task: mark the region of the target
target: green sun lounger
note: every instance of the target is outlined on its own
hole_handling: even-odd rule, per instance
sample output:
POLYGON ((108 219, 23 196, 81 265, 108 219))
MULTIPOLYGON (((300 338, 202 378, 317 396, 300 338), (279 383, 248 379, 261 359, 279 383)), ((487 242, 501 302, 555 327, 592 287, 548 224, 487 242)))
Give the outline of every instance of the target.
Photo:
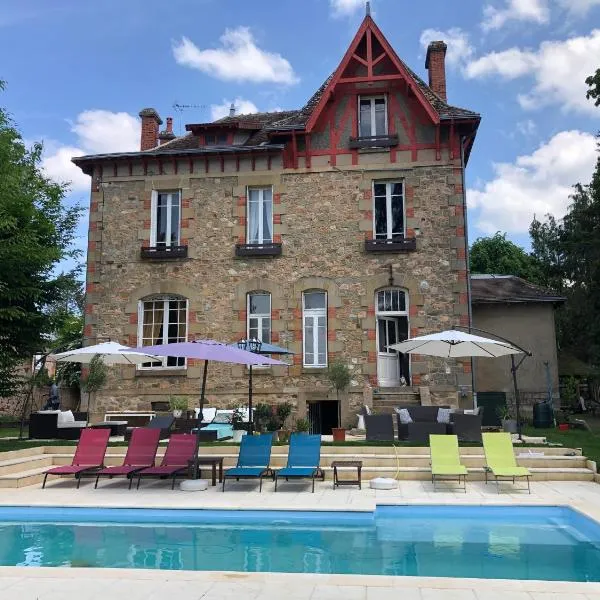
POLYGON ((489 471, 494 475, 499 493, 499 479, 512 479, 514 485, 517 478, 521 478, 525 477, 527 479, 528 493, 530 493, 530 472, 527 468, 518 466, 515 457, 511 437, 509 433, 483 433, 482 437, 487 466, 485 470, 487 484, 489 471))
POLYGON ((456 435, 436 435, 432 434, 429 436, 431 461, 432 481, 435 490, 436 481, 443 480, 449 481, 458 480, 459 486, 462 481, 462 487, 466 494, 466 477, 468 474, 466 467, 461 464, 459 452, 458 439, 456 435))

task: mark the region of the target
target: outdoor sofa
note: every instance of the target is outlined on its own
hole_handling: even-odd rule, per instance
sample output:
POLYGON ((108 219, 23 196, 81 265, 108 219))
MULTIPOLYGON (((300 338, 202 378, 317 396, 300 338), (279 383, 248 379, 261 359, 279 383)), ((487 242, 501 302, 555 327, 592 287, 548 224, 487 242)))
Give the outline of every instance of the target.
POLYGON ((83 413, 55 410, 57 411, 40 411, 31 413, 29 421, 29 439, 51 439, 78 440, 82 431, 87 425, 87 413, 83 413))

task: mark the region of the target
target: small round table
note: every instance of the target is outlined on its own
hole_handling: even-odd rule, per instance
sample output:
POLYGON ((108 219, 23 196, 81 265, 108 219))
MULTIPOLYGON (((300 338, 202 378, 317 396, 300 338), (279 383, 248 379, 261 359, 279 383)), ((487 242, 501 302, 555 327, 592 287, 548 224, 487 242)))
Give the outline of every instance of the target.
POLYGON ((361 489, 361 479, 362 461, 336 460, 331 463, 333 470, 333 485, 334 489, 339 486, 352 485, 358 485, 359 489, 361 489), (338 474, 338 468, 357 468, 357 479, 339 479, 338 474))

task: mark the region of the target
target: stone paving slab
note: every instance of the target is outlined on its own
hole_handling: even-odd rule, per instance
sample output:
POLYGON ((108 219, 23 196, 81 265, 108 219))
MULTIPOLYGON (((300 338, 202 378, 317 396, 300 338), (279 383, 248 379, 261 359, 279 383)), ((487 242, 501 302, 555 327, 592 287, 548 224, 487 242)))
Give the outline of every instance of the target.
MULTIPOLYGON (((0 567, 0 600, 55 600, 158 599, 189 600, 246 599, 327 600, 331 599, 392 600, 543 600, 600 600, 600 583, 587 583, 345 575, 314 575, 109 569, 14 567, 0 567)), ((84 481, 79 491, 72 480, 56 480, 43 491, 38 486, 1 490, 0 506, 28 505, 159 508, 268 509, 307 510, 352 510, 371 511, 379 504, 406 505, 426 504, 485 505, 568 505, 600 521, 600 486, 591 482, 533 482, 531 496, 521 486, 503 485, 499 495, 494 486, 475 481, 468 484, 466 493, 452 489, 434 491, 429 481, 402 481, 397 489, 388 491, 348 488, 333 490, 330 482, 318 482, 315 494, 310 493, 309 483, 296 482, 281 486, 276 494, 268 483, 261 494, 253 482, 232 482, 224 494, 218 486, 203 492, 170 491, 170 485, 164 482, 143 483, 141 490, 128 490, 126 481, 112 480, 94 490, 92 480, 84 481)))

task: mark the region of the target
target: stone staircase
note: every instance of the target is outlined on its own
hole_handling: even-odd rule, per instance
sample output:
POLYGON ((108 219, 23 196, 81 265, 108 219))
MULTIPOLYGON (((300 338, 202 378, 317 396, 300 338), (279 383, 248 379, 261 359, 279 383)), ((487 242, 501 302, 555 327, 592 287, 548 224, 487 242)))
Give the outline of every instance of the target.
MULTIPOLYGON (((406 387, 376 388, 373 392, 373 400, 372 411, 376 414, 394 414, 394 408, 400 406, 417 406, 421 404, 420 400, 420 396, 418 392, 406 387)), ((393 419, 394 434, 397 438, 398 433, 397 428, 397 419, 393 419)))
MULTIPOLYGON (((425 447, 321 446, 321 464, 325 471, 327 480, 331 480, 331 462, 346 457, 350 460, 361 460, 363 464, 363 480, 375 477, 393 477, 399 479, 426 480, 430 479, 429 449, 425 447)), ((71 463, 74 450, 73 446, 50 446, 0 453, 0 488, 16 488, 41 484, 44 472, 53 466, 71 463)), ((583 481, 594 481, 596 466, 577 450, 565 448, 525 448, 515 447, 518 464, 530 469, 534 481, 556 480, 583 481), (530 450, 544 456, 528 456, 530 450)), ((483 448, 475 447, 461 448, 461 459, 468 469, 470 480, 484 480, 484 461, 483 448)), ((235 466, 239 447, 225 444, 221 446, 202 447, 201 453, 223 456, 225 468, 235 466)), ((273 446, 271 466, 278 469, 286 464, 288 447, 284 446, 273 446)), ((106 457, 106 465, 121 465, 126 447, 109 447, 106 457)), ((164 446, 159 447, 159 459, 164 452, 164 446)), ((203 475, 209 476, 208 469, 203 475)))

